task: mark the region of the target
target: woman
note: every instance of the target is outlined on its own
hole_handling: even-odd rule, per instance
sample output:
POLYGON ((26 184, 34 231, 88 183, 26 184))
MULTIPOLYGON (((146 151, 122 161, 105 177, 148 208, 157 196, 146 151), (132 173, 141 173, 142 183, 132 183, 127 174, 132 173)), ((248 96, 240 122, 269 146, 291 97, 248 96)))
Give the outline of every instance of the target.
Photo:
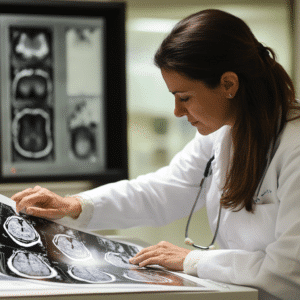
POLYGON ((196 137, 179 153, 175 156, 170 165, 152 174, 141 176, 135 180, 113 183, 70 197, 63 198, 39 187, 28 189, 13 196, 19 210, 25 210, 29 214, 50 218, 63 218, 60 223, 90 229, 111 229, 145 225, 160 226, 189 215, 199 191, 199 185, 208 161, 211 161, 211 171, 207 176, 205 187, 206 193, 202 193, 196 206, 196 210, 206 205, 210 226, 214 232, 219 222, 219 227, 217 239, 221 249, 214 251, 191 251, 163 242, 145 249, 132 258, 130 262, 142 266, 157 264, 173 270, 183 270, 188 274, 224 282, 252 286, 261 289, 260 299, 273 298, 296 299, 300 293, 300 184, 300 138, 300 118, 292 81, 284 70, 276 61, 272 50, 258 42, 246 24, 236 16, 217 10, 205 10, 190 16, 178 23, 165 39, 155 55, 155 63, 160 68, 167 87, 175 97, 175 116, 185 116, 198 131, 196 137))

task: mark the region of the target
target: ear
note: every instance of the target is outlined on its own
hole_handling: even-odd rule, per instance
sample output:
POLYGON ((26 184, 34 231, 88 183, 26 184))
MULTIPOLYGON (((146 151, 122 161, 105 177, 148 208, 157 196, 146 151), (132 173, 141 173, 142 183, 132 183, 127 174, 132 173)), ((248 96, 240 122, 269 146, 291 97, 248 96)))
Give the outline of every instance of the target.
POLYGON ((229 71, 227 72, 225 72, 221 77, 220 84, 223 89, 224 95, 226 98, 230 99, 234 98, 238 90, 239 86, 239 79, 236 73, 229 71))

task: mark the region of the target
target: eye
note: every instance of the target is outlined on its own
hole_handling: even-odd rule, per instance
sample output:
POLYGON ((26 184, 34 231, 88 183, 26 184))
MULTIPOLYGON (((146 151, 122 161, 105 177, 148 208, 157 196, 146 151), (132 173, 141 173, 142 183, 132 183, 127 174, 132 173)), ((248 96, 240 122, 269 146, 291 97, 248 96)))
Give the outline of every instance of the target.
POLYGON ((183 97, 178 99, 182 102, 187 102, 188 101, 190 97, 183 97))

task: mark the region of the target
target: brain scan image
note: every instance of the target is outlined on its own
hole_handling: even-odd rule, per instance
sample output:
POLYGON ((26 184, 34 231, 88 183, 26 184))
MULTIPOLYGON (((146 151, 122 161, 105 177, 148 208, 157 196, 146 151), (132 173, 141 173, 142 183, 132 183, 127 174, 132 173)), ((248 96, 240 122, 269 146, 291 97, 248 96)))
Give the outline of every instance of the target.
POLYGON ((107 252, 105 255, 105 260, 111 264, 117 267, 129 269, 131 269, 140 268, 136 265, 134 265, 129 262, 129 256, 123 254, 111 252, 107 252))
POLYGON ((84 260, 89 259, 91 258, 91 254, 87 248, 85 247, 83 243, 79 241, 75 238, 67 235, 61 234, 59 234, 54 237, 53 242, 56 247, 65 255, 71 259, 74 260, 84 260))
POLYGON ((99 266, 73 266, 69 268, 68 272, 70 276, 77 280, 92 283, 107 283, 115 281, 115 276, 112 275, 107 273, 103 272, 99 266))
POLYGON ((145 269, 140 269, 138 270, 126 270, 123 275, 124 277, 134 281, 152 283, 170 283, 173 281, 172 280, 164 276, 159 274, 159 271, 156 270, 155 272, 145 269))
POLYGON ((74 152, 75 155, 79 158, 86 158, 90 156, 93 152, 95 147, 95 143, 93 134, 91 132, 88 127, 79 127, 72 131, 72 148, 74 152))
POLYGON ((53 149, 53 142, 51 124, 51 118, 49 113, 43 109, 37 108, 32 109, 30 108, 25 108, 18 112, 15 116, 12 123, 12 127, 13 143, 15 149, 21 156, 32 159, 38 159, 43 158, 50 154, 53 149))
POLYGON ((8 218, 7 218, 3 226, 6 231, 12 240, 16 243, 22 246, 26 247, 30 247, 40 242, 40 236, 32 226, 26 222, 26 220, 21 217, 17 216, 12 216, 8 218))
POLYGON ((24 251, 17 251, 9 258, 8 263, 8 267, 16 274, 23 277, 38 279, 50 278, 56 276, 57 272, 52 268, 41 258, 37 254, 22 252, 24 251))
POLYGON ((16 45, 15 49, 14 49, 16 53, 26 60, 36 59, 41 60, 43 59, 49 54, 50 50, 46 36, 43 32, 37 33, 37 34, 33 36, 28 36, 30 35, 25 32, 21 32, 19 38, 18 42, 16 45))
POLYGON ((12 89, 14 98, 23 99, 29 99, 38 100, 45 99, 50 94, 52 90, 52 86, 49 73, 41 69, 24 69, 16 74, 13 81, 12 85, 12 89))

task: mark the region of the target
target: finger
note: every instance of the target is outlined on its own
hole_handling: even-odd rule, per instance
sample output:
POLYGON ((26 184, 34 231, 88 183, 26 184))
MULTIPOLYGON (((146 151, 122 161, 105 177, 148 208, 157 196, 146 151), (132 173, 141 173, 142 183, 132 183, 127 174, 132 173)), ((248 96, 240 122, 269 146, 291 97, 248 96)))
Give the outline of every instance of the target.
POLYGON ((28 188, 22 191, 15 194, 10 198, 15 201, 19 201, 23 198, 29 195, 39 191, 42 189, 40 186, 36 186, 33 188, 28 188))
POLYGON ((143 249, 134 256, 134 258, 138 258, 138 257, 147 253, 153 251, 157 250, 159 247, 158 245, 153 245, 155 246, 151 246, 143 249))
POLYGON ((152 265, 158 265, 165 268, 169 270, 178 271, 182 271, 183 269, 183 261, 181 262, 177 261, 177 259, 171 258, 166 257, 165 255, 161 254, 161 255, 150 257, 147 259, 139 263, 139 267, 144 267, 152 265))
POLYGON ((32 188, 27 188, 29 189, 26 189, 13 195, 11 198, 13 200, 17 202, 20 201, 25 197, 31 194, 32 194, 33 190, 32 188))
POLYGON ((21 199, 23 200, 20 200, 20 201, 16 203, 16 207, 17 211, 22 211, 28 207, 32 206, 33 204, 37 202, 37 195, 35 194, 27 196, 26 196, 21 199), (35 200, 36 198, 36 202, 35 200))
POLYGON ((139 257, 134 257, 130 259, 129 258, 129 262, 136 265, 140 265, 140 263, 152 257, 154 257, 159 255, 161 254, 156 251, 149 251, 143 254, 138 256, 139 257))
POLYGON ((55 219, 59 219, 65 216, 65 215, 61 210, 57 209, 47 209, 36 207, 31 207, 26 210, 26 212, 29 216, 30 215, 43 218, 54 220, 55 219))
POLYGON ((151 257, 145 260, 140 263, 139 262, 139 267, 145 267, 151 265, 159 265, 165 267, 162 263, 161 259, 158 257, 151 257))
POLYGON ((16 208, 18 212, 28 208, 32 206, 36 205, 43 200, 40 194, 38 193, 34 193, 36 194, 32 194, 23 198, 21 201, 17 202, 16 207, 16 208))

